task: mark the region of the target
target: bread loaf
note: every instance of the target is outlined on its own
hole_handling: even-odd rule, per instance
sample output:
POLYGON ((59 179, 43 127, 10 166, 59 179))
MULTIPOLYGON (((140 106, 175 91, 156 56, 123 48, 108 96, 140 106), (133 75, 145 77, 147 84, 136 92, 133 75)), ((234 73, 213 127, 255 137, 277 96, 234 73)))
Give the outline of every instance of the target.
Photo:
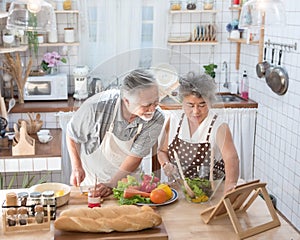
POLYGON ((120 232, 136 231, 157 226, 161 224, 162 220, 160 215, 156 213, 153 209, 148 206, 144 206, 140 207, 132 205, 123 205, 121 206, 112 206, 97 208, 79 208, 66 210, 61 213, 59 218, 56 219, 54 223, 55 228, 61 230, 65 231, 86 232, 103 232, 122 231, 120 232))

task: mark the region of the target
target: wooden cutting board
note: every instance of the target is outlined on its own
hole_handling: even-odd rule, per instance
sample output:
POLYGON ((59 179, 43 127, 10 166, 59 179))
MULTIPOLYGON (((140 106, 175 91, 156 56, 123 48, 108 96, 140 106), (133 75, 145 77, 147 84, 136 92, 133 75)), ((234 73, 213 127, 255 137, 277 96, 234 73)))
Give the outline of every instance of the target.
POLYGON ((138 240, 142 239, 153 240, 168 240, 168 236, 164 225, 163 222, 160 226, 150 229, 143 230, 134 232, 123 232, 101 233, 88 233, 72 232, 68 232, 62 231, 55 229, 55 233, 54 238, 56 240, 74 240, 91 239, 95 240, 100 239, 114 240, 118 239, 123 240, 138 240))

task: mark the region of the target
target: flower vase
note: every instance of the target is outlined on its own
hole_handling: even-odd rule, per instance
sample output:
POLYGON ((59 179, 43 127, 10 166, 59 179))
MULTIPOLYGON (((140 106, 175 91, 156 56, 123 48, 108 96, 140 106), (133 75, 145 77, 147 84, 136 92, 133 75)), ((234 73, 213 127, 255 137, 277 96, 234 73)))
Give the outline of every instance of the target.
POLYGON ((54 75, 58 73, 58 67, 52 67, 50 68, 49 69, 49 73, 50 75, 54 75))

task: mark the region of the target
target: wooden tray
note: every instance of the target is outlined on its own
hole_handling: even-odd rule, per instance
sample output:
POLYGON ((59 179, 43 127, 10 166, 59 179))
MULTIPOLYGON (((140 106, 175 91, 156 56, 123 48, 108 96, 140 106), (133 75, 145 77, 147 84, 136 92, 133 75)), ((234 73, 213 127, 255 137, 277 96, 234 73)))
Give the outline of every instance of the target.
POLYGON ((134 239, 136 240, 145 239, 149 240, 153 239, 158 240, 166 240, 168 239, 168 235, 164 225, 163 223, 159 226, 154 228, 133 232, 123 232, 101 233, 90 233, 72 232, 68 232, 62 231, 55 229, 55 233, 54 238, 56 240, 72 240, 93 239, 109 239, 113 240, 117 239, 126 240, 130 240, 134 239))

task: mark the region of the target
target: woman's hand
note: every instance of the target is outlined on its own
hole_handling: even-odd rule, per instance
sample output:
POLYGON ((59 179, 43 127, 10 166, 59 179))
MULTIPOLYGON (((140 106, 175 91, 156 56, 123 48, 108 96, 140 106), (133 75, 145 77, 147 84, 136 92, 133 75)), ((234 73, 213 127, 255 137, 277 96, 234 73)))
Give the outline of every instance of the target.
POLYGON ((177 166, 169 162, 166 162, 163 166, 163 170, 166 176, 169 177, 178 175, 178 171, 177 166))
POLYGON ((77 169, 73 169, 70 177, 70 181, 71 185, 73 185, 77 187, 79 187, 81 182, 85 179, 85 172, 83 168, 75 168, 77 169))

